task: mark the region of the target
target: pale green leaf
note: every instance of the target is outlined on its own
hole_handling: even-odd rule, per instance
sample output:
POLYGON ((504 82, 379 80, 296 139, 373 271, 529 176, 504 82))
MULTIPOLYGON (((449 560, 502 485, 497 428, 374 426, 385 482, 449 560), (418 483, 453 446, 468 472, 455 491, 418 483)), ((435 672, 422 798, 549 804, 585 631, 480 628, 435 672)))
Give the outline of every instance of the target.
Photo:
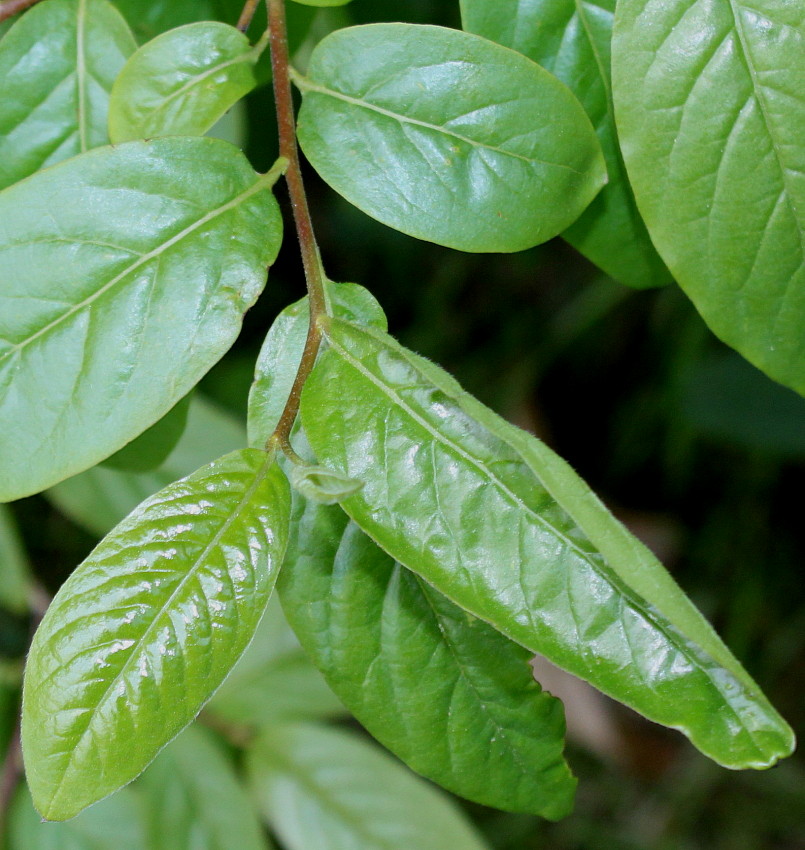
POLYGON ((615 0, 494 0, 461 0, 462 20, 465 29, 521 52, 553 73, 572 90, 579 99, 596 129, 606 160, 608 183, 581 216, 562 235, 585 256, 617 280, 634 287, 647 287, 668 283, 670 275, 655 250, 635 204, 617 141, 611 92, 610 61, 615 0))
POLYGON ((287 539, 290 495, 287 481, 273 459, 255 449, 232 453, 159 492, 141 505, 106 537, 59 590, 34 638, 25 671, 22 737, 27 776, 37 808, 47 819, 66 819, 133 779, 179 731, 193 719, 224 678, 252 638, 274 584, 287 539))
POLYGON ((356 718, 382 743, 415 770, 457 794, 488 806, 511 811, 527 811, 551 818, 564 817, 572 805, 575 782, 562 758, 565 726, 561 703, 539 689, 529 664, 531 654, 459 608, 377 547, 340 509, 324 507, 295 498, 288 551, 278 587, 286 614, 312 659, 356 718))
POLYGON ((0 504, 0 605, 18 614, 27 613, 30 609, 30 567, 11 512, 5 505, 0 504))
POLYGON ((169 31, 142 46, 127 62, 114 83, 109 106, 109 134, 113 143, 170 135, 204 135, 225 112, 256 86, 254 66, 260 54, 252 48, 246 36, 235 28, 220 22, 200 22, 169 31))
POLYGON ((325 38, 312 53, 307 77, 296 80, 304 95, 298 130, 301 146, 317 172, 341 195, 373 217, 410 235, 466 251, 518 251, 549 239, 570 225, 598 192, 606 178, 603 155, 592 125, 574 95, 555 77, 520 54, 474 35, 439 27, 402 24, 379 24, 341 29, 325 38))
POLYGON ((289 850, 375 850, 484 850, 485 846, 472 827, 445 796, 410 773, 384 753, 352 734, 319 726, 298 724, 267 727, 250 748, 247 762, 253 793, 265 817, 289 850))
POLYGON ((231 762, 211 732, 196 724, 188 728, 167 747, 148 768, 137 783, 137 788, 143 796, 150 829, 150 846, 162 850, 266 850, 269 846, 261 825, 244 789, 240 784, 231 762))
POLYGON ((119 12, 106 0, 46 0, 25 13, 0 42, 0 189, 18 181, 44 167, 107 143, 107 114, 109 97, 114 79, 136 46, 132 34, 119 12))
POLYGON ((567 465, 540 442, 501 419, 465 393, 446 373, 377 332, 332 319, 322 323, 329 348, 309 379, 302 397, 302 422, 318 461, 366 482, 363 490, 341 502, 344 509, 394 558, 421 575, 460 606, 486 620, 515 641, 546 657, 655 721, 682 730, 704 752, 729 767, 767 767, 792 751, 793 733, 652 554, 618 523, 567 465))
POLYGON ((362 488, 362 482, 325 467, 312 465, 303 465, 295 463, 292 467, 289 478, 293 488, 306 498, 325 505, 333 505, 362 488))
POLYGON ((239 150, 219 140, 181 137, 102 148, 48 169, 0 193, 0 419, 4 424, 4 438, 0 447, 0 500, 6 501, 39 491, 106 458, 164 415, 229 348, 239 332, 242 318, 265 284, 266 269, 278 252, 283 222, 269 186, 276 175, 257 176, 239 150))
POLYGON ((624 157, 641 213, 661 255, 712 331, 770 376, 805 395, 805 84, 805 4, 784 0, 758 0, 747 5, 733 0, 623 0, 618 4, 613 43, 613 83, 619 133, 624 157))

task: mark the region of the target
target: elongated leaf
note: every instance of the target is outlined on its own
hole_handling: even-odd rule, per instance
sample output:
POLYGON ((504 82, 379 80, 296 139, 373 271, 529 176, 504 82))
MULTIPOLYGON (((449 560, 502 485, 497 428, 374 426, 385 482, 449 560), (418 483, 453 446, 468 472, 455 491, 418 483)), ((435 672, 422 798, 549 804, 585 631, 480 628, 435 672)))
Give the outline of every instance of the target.
POLYGON ((379 740, 414 769, 456 793, 486 805, 513 811, 527 811, 553 818, 564 817, 572 805, 575 782, 562 758, 565 726, 561 703, 539 689, 528 663, 531 654, 459 608, 383 552, 338 508, 327 508, 296 497, 288 552, 278 588, 287 616, 310 656, 356 718, 379 740))
POLYGON ((243 315, 264 286, 267 266, 274 260, 281 240, 281 216, 268 187, 274 175, 257 176, 239 151, 222 141, 197 138, 172 138, 99 149, 48 170, 0 193, 0 416, 5 434, 0 447, 0 501, 10 500, 41 490, 104 459, 165 414, 228 349, 239 331, 243 315))
POLYGON ((194 724, 186 730, 161 753, 139 780, 138 789, 144 794, 150 829, 150 846, 162 850, 188 850, 193 847, 209 850, 267 850, 268 844, 257 816, 227 757, 212 733, 194 724))
POLYGON ((660 285, 670 281, 670 275, 655 250, 639 213, 628 181, 617 141, 611 92, 610 58, 612 29, 615 5, 614 0, 583 2, 571 0, 461 0, 463 28, 519 51, 552 72, 573 91, 582 104, 596 129, 606 160, 608 183, 581 216, 562 235, 583 254, 617 280, 638 288, 660 285))
POLYGON ((805 7, 800 3, 761 0, 746 6, 726 0, 624 0, 618 5, 613 46, 613 85, 623 154, 641 211, 660 254, 713 331, 771 377, 805 394, 805 173, 805 7))
POLYGON ((0 503, 0 604, 18 614, 27 613, 30 605, 30 567, 23 547, 18 535, 15 522, 9 509, 0 503))
POLYGON ((247 764, 254 794, 263 813, 289 850, 352 850, 356 848, 382 848, 386 850, 483 850, 484 845, 471 827, 447 799, 372 746, 351 734, 318 726, 297 724, 268 727, 249 750, 247 764))
POLYGON ((135 792, 125 789, 67 823, 45 823, 35 810, 28 790, 23 786, 17 794, 11 807, 8 841, 8 850, 123 850, 152 850, 146 838, 146 825, 140 802, 135 792))
POLYGON ((569 226, 590 202, 606 180, 603 155, 589 120, 573 94, 552 75, 519 54, 476 36, 438 27, 401 24, 379 24, 338 30, 323 40, 312 53, 307 77, 297 80, 305 98, 299 117, 299 138, 307 158, 333 188, 369 215, 405 233, 466 251, 517 251, 547 240, 569 226))
POLYGON ((26 667, 22 737, 28 779, 37 809, 48 819, 66 819, 133 779, 201 709, 251 640, 272 589, 288 536, 289 487, 278 465, 262 452, 249 449, 228 455, 149 498, 107 536, 60 589, 35 636, 26 667))
POLYGON ((0 189, 24 178, 41 168, 107 143, 107 117, 109 94, 116 76, 137 45, 121 14, 106 0, 47 0, 28 11, 0 41, 0 189))
POLYGON ((308 381, 302 400, 303 425, 318 460, 366 483, 363 490, 341 503, 350 515, 397 560, 417 572, 463 608, 488 621, 505 634, 656 721, 684 731, 705 754, 730 767, 765 767, 791 751, 794 735, 655 558, 616 521, 565 463, 538 441, 507 423, 465 393, 446 373, 402 348, 387 336, 334 319, 325 324, 329 349, 308 381))
POLYGON ((109 134, 113 143, 169 135, 203 135, 232 106, 257 85, 253 67, 260 55, 251 46, 246 36, 234 27, 219 22, 201 22, 174 29, 143 45, 128 61, 115 81, 109 107, 109 134))

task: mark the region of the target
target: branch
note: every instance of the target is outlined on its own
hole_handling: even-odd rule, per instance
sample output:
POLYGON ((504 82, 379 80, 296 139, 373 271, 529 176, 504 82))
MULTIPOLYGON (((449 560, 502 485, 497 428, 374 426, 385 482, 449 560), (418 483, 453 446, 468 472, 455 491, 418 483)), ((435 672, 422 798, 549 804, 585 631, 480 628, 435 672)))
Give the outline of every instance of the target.
POLYGON ((21 12, 40 1, 41 0, 6 0, 0 3, 0 22, 1 22, 21 12))

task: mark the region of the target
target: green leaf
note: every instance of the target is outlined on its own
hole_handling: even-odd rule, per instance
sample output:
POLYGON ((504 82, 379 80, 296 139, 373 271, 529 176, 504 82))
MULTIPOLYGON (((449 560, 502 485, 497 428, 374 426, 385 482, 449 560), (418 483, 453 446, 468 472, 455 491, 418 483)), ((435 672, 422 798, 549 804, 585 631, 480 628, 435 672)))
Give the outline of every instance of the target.
POLYGON ((657 560, 613 518, 570 467, 537 440, 505 422, 467 394, 446 373, 377 332, 332 319, 322 323, 329 348, 307 382, 302 399, 302 422, 318 460, 366 483, 364 488, 341 505, 392 557, 419 574, 463 608, 485 620, 522 645, 541 654, 657 722, 680 729, 706 754, 729 767, 766 767, 793 749, 793 734, 657 560))
POLYGON ((138 788, 144 796, 150 824, 151 847, 161 850, 188 850, 195 848, 210 850, 267 850, 268 844, 257 816, 233 769, 233 765, 212 733, 196 724, 187 729, 166 748, 140 778, 138 788))
POLYGON ((99 466, 59 483, 44 494, 61 512, 90 533, 102 537, 141 502, 166 486, 217 458, 244 445, 246 441, 245 430, 237 420, 196 393, 191 400, 186 429, 173 452, 157 470, 136 474, 99 466))
POLYGON ((104 461, 104 465, 114 469, 137 472, 149 471, 160 466, 170 454, 183 434, 186 424, 192 394, 188 394, 181 400, 163 417, 133 441, 104 461))
POLYGON ((141 505, 108 535, 60 589, 34 638, 26 667, 22 737, 27 775, 37 809, 48 819, 65 820, 133 779, 179 731, 192 720, 224 678, 252 638, 274 584, 287 539, 290 494, 286 478, 273 460, 263 452, 248 449, 232 453, 159 492, 141 505))
POLYGON ((4 438, 0 447, 0 502, 39 491, 104 459, 162 417, 229 348, 239 331, 243 315, 265 285, 266 268, 279 251, 282 223, 277 204, 268 188, 276 174, 256 175, 240 152, 222 141, 198 138, 173 138, 102 148, 49 169, 0 193, 0 419, 4 424, 4 438))
POLYGON ((113 797, 100 803, 67 823, 45 823, 34 808, 28 789, 22 786, 17 794, 12 805, 9 820, 9 850, 123 850, 149 850, 144 819, 138 795, 130 789, 123 789, 113 797))
POLYGON ((342 511, 295 498, 289 548, 278 586, 285 612, 311 658, 355 717, 382 743, 415 770, 453 792, 485 805, 511 811, 527 811, 554 819, 567 815, 571 807, 576 783, 562 757, 565 727, 562 704, 539 688, 529 664, 531 654, 459 608, 377 547, 342 511))
POLYGON ((605 157, 609 181, 584 212, 562 235, 585 256, 620 282, 638 288, 656 286, 670 281, 670 275, 655 250, 637 208, 626 174, 616 135, 611 89, 610 58, 615 0, 597 0, 593 3, 574 0, 476 0, 461 0, 463 29, 488 38, 522 53, 553 73, 573 91, 580 101, 596 129, 605 157))
POLYGON ((574 95, 555 77, 521 55, 474 35, 439 27, 402 24, 377 24, 338 30, 323 40, 312 53, 307 77, 296 80, 304 95, 298 130, 300 143, 311 164, 335 190, 373 218, 410 235, 466 251, 517 251, 545 241, 571 225, 607 179, 602 152, 590 122, 574 95))
POLYGON ((151 39, 166 31, 194 22, 208 20, 216 17, 216 3, 211 0, 140 0, 115 0, 115 4, 126 18, 141 43, 151 39))
POLYGON ((289 850, 347 850, 353 848, 381 848, 391 850, 485 850, 485 846, 474 830, 447 798, 417 778, 376 748, 352 734, 318 726, 297 724, 267 727, 248 752, 247 765, 254 794, 265 817, 289 850))
POLYGON ((363 482, 349 477, 325 467, 310 465, 293 464, 289 477, 292 487, 304 497, 325 505, 333 505, 362 488, 363 482))
MULTIPOLYGON (((301 359, 309 324, 308 298, 304 298, 283 309, 273 323, 264 341, 255 368, 255 378, 249 393, 248 414, 249 446, 263 447, 275 429, 291 390, 301 359)), ((368 290, 356 284, 326 282, 326 293, 333 313, 340 318, 374 326, 384 332, 387 328, 386 318, 381 307, 368 290)))
POLYGON ((26 614, 30 609, 30 567, 23 547, 18 534, 12 512, 4 505, 0 504, 0 605, 18 614, 26 614))
POLYGON ((128 61, 115 81, 109 106, 109 134, 113 143, 171 135, 203 135, 238 101, 257 85, 253 68, 261 52, 252 48, 246 36, 235 28, 219 22, 203 22, 189 25, 167 32, 142 46, 128 61))
POLYGON ((206 712, 231 723, 257 727, 275 722, 279 719, 290 720, 327 718, 345 714, 344 707, 325 682, 321 674, 312 664, 284 617, 277 598, 273 596, 251 644, 206 708, 206 712))
POLYGON ((727 0, 623 0, 618 5, 613 44, 613 86, 623 153, 642 216, 663 259, 713 332, 773 378, 805 395, 805 178, 805 8, 802 4, 765 0, 744 6, 727 0))
POLYGON ((346 5, 348 3, 352 0, 296 0, 296 2, 306 6, 319 7, 334 7, 346 5))
POLYGON ((121 15, 107 0, 47 0, 26 12, 0 42, 0 189, 19 181, 38 170, 108 142, 107 115, 109 96, 115 77, 136 47, 133 36, 121 15))

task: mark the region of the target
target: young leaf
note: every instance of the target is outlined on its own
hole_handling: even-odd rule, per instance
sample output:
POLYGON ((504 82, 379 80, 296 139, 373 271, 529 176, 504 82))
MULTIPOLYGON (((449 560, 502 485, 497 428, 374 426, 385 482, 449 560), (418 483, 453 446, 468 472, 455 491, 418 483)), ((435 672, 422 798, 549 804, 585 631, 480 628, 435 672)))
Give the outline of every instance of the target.
POLYGON ((805 157, 805 7, 801 4, 762 0, 746 6, 723 0, 624 0, 618 4, 613 44, 613 86, 623 153, 641 213, 663 259, 713 331, 771 377, 805 395, 805 157))
POLYGON ((362 482, 344 475, 334 470, 319 466, 293 464, 289 477, 292 486, 305 498, 326 505, 333 505, 359 490, 363 486, 362 482))
POLYGON ((172 138, 99 149, 44 171, 0 193, 0 416, 5 434, 0 447, 0 502, 39 491, 102 460, 163 416, 228 349, 239 331, 243 315, 265 285, 266 268, 279 250, 282 223, 277 205, 268 187, 277 174, 256 175, 240 152, 222 141, 198 138, 172 138))
POLYGON ((569 467, 535 438, 511 426, 461 390, 446 373, 377 332, 332 319, 322 323, 329 348, 309 379, 302 397, 302 423, 318 460, 366 482, 363 490, 341 502, 346 512, 395 559, 418 573, 455 602, 512 638, 656 721, 683 730, 704 753, 729 767, 767 767, 792 750, 793 733, 655 558, 613 518, 569 467))
POLYGON ((298 138, 307 157, 326 182, 356 206, 383 223, 414 236, 466 251, 517 251, 543 242, 565 229, 578 217, 607 179, 603 156, 592 125, 574 95, 556 78, 520 54, 474 35, 434 26, 399 24, 377 24, 337 30, 322 41, 312 53, 307 77, 296 80, 305 97, 299 116, 298 138))
POLYGON ((257 816, 234 771, 231 761, 224 753, 212 733, 195 724, 189 727, 160 754, 138 781, 138 789, 144 796, 149 819, 151 847, 161 850, 189 850, 193 847, 214 850, 267 850, 268 844, 257 816))
POLYGON ((349 733, 312 725, 288 725, 267 727, 248 751, 247 765, 254 794, 263 813, 288 850, 345 850, 349 848, 382 848, 388 850, 485 850, 485 846, 471 826, 442 794, 417 778, 376 748, 349 733))
POLYGON ((579 99, 595 127, 604 153, 609 181, 578 219, 561 235, 590 260, 620 282, 639 288, 669 283, 671 277, 652 244, 635 202, 626 174, 617 140, 611 92, 610 59, 615 0, 598 0, 594 3, 569 0, 501 0, 491 3, 486 0, 461 0, 463 28, 523 53, 556 75, 579 99))
POLYGON ((113 143, 170 135, 204 135, 226 111, 257 85, 253 66, 259 57, 244 34, 229 25, 216 22, 200 22, 169 31, 142 46, 128 61, 114 83, 109 106, 109 134, 113 143))
POLYGON ((258 450, 247 449, 230 454, 161 491, 141 505, 108 535, 60 589, 33 640, 24 679, 22 737, 27 775, 37 809, 48 819, 65 820, 133 779, 179 731, 191 721, 225 677, 252 638, 274 584, 287 539, 290 494, 287 481, 274 460, 258 450))
POLYGON ((108 0, 47 0, 26 12, 0 42, 0 189, 25 178, 41 168, 107 143, 107 113, 109 96, 115 77, 136 47, 133 36, 121 15, 108 0))
POLYGON ((295 498, 291 538, 278 588, 286 614, 309 655, 356 718, 380 741, 414 769, 453 792, 482 804, 510 811, 527 811, 553 819, 565 816, 571 807, 576 783, 562 757, 565 726, 561 702, 540 690, 529 666, 530 654, 452 603, 377 547, 342 511, 295 498))

